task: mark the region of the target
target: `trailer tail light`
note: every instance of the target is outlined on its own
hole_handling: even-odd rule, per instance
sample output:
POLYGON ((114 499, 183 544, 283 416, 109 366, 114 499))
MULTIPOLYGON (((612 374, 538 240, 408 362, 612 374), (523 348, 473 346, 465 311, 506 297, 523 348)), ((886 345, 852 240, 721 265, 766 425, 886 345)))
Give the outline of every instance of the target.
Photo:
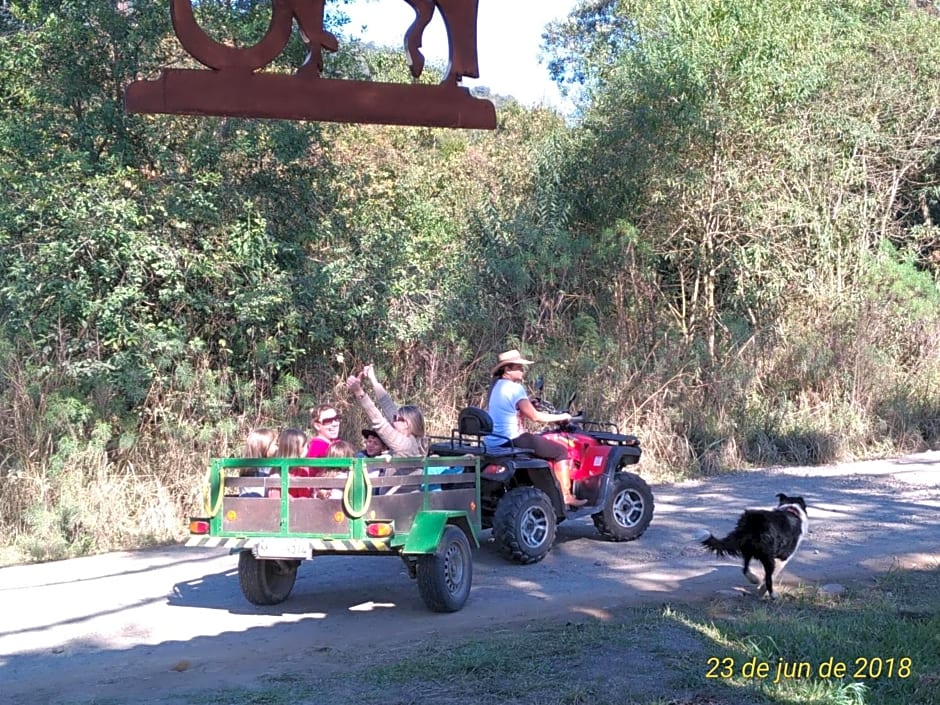
POLYGON ((191 518, 189 524, 189 530, 191 534, 200 535, 208 534, 210 530, 210 524, 209 520, 200 518, 191 518))
POLYGON ((371 538, 386 538, 391 537, 394 533, 392 525, 388 523, 369 523, 366 528, 366 534, 371 538))
POLYGON ((500 465, 496 464, 490 464, 485 466, 482 473, 491 475, 500 474, 506 470, 505 466, 500 465))

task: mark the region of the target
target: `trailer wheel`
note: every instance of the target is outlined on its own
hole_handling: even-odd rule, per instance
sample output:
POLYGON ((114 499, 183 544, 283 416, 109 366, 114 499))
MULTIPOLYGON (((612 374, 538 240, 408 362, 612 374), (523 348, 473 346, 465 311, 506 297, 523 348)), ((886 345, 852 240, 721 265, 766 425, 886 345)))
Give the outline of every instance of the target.
POLYGON ((284 601, 290 594, 294 585, 300 560, 257 559, 250 550, 245 550, 240 553, 238 571, 240 588, 248 601, 256 605, 273 605, 284 601))
POLYGON ((429 609, 436 612, 454 612, 461 609, 468 598, 472 582, 473 564, 470 544, 462 529, 453 525, 447 525, 444 530, 440 544, 434 554, 421 555, 417 557, 416 568, 416 576, 419 593, 429 609))
POLYGON ((606 538, 613 541, 629 541, 640 537, 648 527, 653 517, 654 505, 653 494, 647 483, 637 474, 620 472, 616 474, 602 510, 592 516, 597 531, 606 538))

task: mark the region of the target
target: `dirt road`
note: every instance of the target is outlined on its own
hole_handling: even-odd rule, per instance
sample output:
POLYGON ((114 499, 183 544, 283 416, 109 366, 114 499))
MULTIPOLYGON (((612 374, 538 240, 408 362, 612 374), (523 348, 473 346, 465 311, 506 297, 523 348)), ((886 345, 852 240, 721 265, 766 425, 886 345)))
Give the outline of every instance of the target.
POLYGON ((695 600, 722 590, 748 591, 737 562, 708 555, 693 541, 698 529, 727 533, 744 507, 772 506, 777 491, 806 497, 812 531, 782 578, 781 593, 800 583, 816 585, 862 578, 895 566, 936 566, 940 561, 940 450, 901 458, 824 467, 759 470, 673 485, 654 485, 656 512, 651 527, 639 541, 618 545, 598 539, 589 518, 561 524, 557 545, 543 562, 529 567, 506 563, 488 543, 476 552, 471 597, 461 613, 428 613, 399 559, 324 557, 303 563, 291 599, 276 607, 258 608, 246 603, 238 588, 235 557, 220 551, 179 547, 112 554, 61 562, 0 569, 0 687, 3 703, 39 705, 106 700, 145 703, 190 690, 250 684, 281 669, 302 667, 326 672, 343 667, 343 655, 382 645, 409 644, 433 635, 452 634, 459 638, 511 622, 554 616, 604 616, 626 605, 695 600))

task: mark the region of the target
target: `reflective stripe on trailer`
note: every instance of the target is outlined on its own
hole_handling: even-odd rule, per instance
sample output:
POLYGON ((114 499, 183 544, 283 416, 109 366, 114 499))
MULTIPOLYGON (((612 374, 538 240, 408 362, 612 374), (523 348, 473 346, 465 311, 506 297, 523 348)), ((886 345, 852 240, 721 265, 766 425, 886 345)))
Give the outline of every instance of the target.
POLYGON ((206 536, 191 536, 184 545, 188 547, 217 547, 234 549, 235 548, 250 547, 255 541, 248 539, 229 538, 206 536))
POLYGON ((360 540, 348 539, 337 539, 329 540, 313 539, 310 541, 313 552, 321 551, 349 551, 353 552, 372 551, 389 551, 390 549, 386 541, 382 539, 364 539, 360 540))
MULTIPOLYGON (((363 552, 372 551, 387 552, 391 550, 386 540, 380 539, 332 539, 328 540, 320 539, 309 539, 311 549, 315 552, 363 552)), ((226 548, 230 549, 251 548, 261 540, 260 538, 233 538, 202 536, 191 536, 184 546, 193 547, 226 548)))

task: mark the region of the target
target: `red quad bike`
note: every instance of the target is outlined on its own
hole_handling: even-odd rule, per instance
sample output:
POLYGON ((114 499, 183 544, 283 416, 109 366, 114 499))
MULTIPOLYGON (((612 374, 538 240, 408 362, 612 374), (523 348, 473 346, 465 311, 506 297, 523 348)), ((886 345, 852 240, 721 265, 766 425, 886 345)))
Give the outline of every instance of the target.
MULTIPOLYGON (((429 452, 440 456, 473 455, 481 457, 481 493, 482 529, 491 528, 498 549, 507 559, 526 564, 538 562, 549 552, 554 542, 558 522, 590 515, 599 534, 610 541, 629 541, 641 537, 653 518, 654 500, 650 486, 637 474, 626 469, 639 463, 641 452, 638 437, 621 433, 614 423, 583 420, 583 414, 542 431, 542 435, 567 447, 572 466, 573 493, 588 503, 575 510, 568 510, 564 503, 562 491, 548 461, 534 456, 528 449, 495 446, 485 442, 484 437, 493 433, 492 419, 484 409, 469 406, 460 412, 457 427, 447 439, 435 439, 429 452)), ((531 399, 536 408, 547 413, 557 413, 550 403, 536 396, 531 399)), ((540 378, 535 388, 540 394, 543 386, 540 378)))

